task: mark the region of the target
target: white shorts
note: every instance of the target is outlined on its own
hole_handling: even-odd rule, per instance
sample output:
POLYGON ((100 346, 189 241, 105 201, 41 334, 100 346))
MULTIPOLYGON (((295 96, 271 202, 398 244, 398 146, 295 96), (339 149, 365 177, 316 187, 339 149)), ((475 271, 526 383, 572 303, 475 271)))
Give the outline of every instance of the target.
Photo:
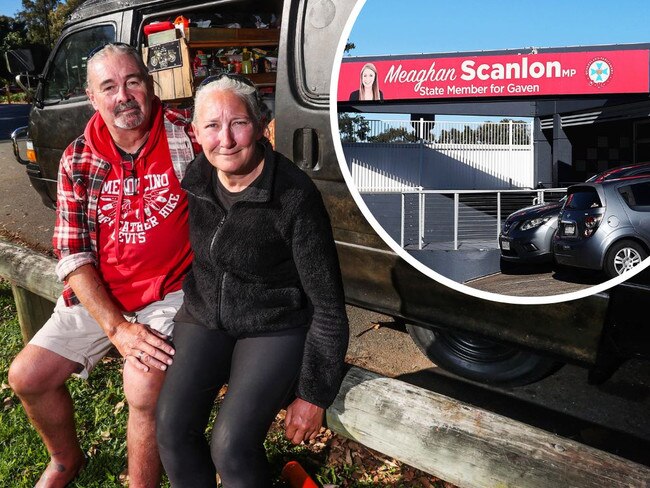
MULTIPOLYGON (((106 355, 113 345, 97 322, 82 305, 65 306, 63 298, 59 297, 51 317, 33 337, 29 343, 49 350, 65 358, 82 365, 82 370, 76 374, 83 378, 87 378, 90 372, 99 361, 106 355)), ((171 336, 174 324, 173 319, 183 300, 183 292, 180 290, 167 294, 163 300, 155 302, 132 314, 124 314, 127 320, 145 324, 162 333, 171 336)))

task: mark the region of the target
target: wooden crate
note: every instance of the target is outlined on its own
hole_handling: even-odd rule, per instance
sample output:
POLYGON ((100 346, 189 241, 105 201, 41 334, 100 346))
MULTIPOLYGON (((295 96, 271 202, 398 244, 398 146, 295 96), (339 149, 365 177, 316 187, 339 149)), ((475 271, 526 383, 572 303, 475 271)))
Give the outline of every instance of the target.
MULTIPOLYGON (((173 42, 179 42, 181 58, 181 65, 176 67, 154 71, 151 72, 154 82, 154 89, 157 96, 162 100, 168 101, 189 98, 193 97, 193 75, 190 55, 186 41, 183 38, 173 42)), ((149 59, 149 52, 153 48, 143 47, 143 59, 146 65, 149 59)))

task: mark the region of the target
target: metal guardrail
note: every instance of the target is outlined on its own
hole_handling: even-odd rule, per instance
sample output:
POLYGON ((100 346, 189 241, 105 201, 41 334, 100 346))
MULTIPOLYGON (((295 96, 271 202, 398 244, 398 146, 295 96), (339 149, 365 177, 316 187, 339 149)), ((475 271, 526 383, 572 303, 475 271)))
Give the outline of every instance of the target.
POLYGON ((417 189, 401 192, 400 231, 400 246, 405 249, 410 248, 422 249, 429 245, 452 242, 453 250, 457 250, 462 242, 481 241, 493 241, 498 246, 498 237, 503 223, 508 215, 524 207, 560 200, 566 194, 566 188, 555 188, 551 189, 483 191, 485 190, 431 190, 417 189))

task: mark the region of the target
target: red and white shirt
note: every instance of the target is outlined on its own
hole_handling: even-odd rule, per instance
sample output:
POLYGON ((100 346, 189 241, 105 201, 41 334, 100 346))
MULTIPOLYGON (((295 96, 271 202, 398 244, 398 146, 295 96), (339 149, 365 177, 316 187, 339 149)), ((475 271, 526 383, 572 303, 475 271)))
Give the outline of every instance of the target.
MULTIPOLYGON (((155 99, 150 136, 133 163, 134 172, 124 171, 122 163, 124 158, 116 148, 105 124, 98 113, 91 118, 83 135, 72 143, 63 154, 60 166, 57 196, 57 215, 53 243, 58 258, 57 273, 61 280, 83 264, 96 264, 108 289, 123 311, 135 311, 181 288, 182 280, 190 265, 192 256, 189 244, 187 224, 187 202, 179 184, 187 166, 201 150, 189 126, 189 113, 163 108, 160 101, 155 99)), ((66 283, 63 295, 68 305, 80 302, 66 283)))

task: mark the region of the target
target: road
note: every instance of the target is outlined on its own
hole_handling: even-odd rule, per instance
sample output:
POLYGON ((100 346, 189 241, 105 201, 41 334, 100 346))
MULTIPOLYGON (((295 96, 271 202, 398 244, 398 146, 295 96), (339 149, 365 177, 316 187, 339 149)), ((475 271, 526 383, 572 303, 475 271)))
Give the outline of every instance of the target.
POLYGON ((55 214, 52 210, 45 208, 41 203, 40 198, 30 184, 23 166, 19 165, 14 158, 10 138, 10 134, 15 128, 26 125, 29 106, 24 104, 0 105, 0 216, 0 235, 7 237, 19 237, 32 246, 44 251, 52 248, 50 242, 52 236, 55 214))
POLYGON ((520 265, 513 265, 499 273, 475 279, 464 284, 470 288, 503 295, 525 297, 532 297, 549 296, 572 293, 601 283, 607 279, 596 271, 569 268, 549 263, 550 264, 520 265))
MULTIPOLYGON (((521 421, 650 466, 650 362, 632 361, 626 364, 607 382, 598 386, 587 384, 587 370, 569 364, 552 376, 535 384, 523 387, 506 389, 492 388, 462 380, 439 369, 420 352, 401 325, 385 316, 349 305, 348 310, 351 327, 351 340, 347 358, 348 362, 390 377, 394 377, 521 421)), ((18 237, 30 245, 45 250, 51 249, 50 242, 55 212, 44 207, 28 181, 23 169, 14 161, 10 142, 0 139, 0 189, 1 201, 0 228, 5 237, 18 237)), ((5 106, 0 105, 0 135, 6 130, 5 106)))

